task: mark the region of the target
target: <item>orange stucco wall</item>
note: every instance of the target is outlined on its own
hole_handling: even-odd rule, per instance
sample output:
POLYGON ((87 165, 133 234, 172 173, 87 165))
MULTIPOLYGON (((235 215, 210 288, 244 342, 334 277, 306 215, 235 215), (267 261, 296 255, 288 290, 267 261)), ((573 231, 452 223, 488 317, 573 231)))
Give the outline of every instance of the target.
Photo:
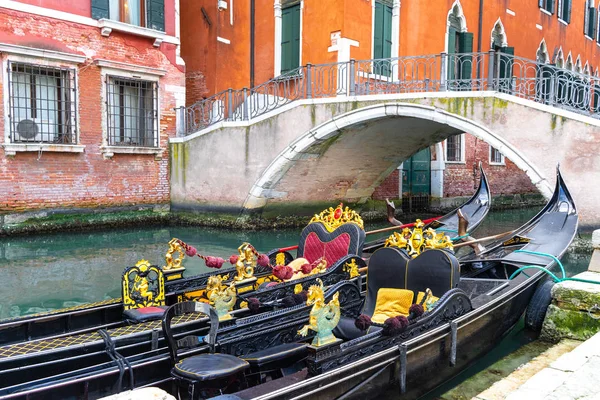
MULTIPOLYGON (((216 0, 181 0, 181 28, 182 54, 187 66, 188 84, 192 78, 202 90, 195 90, 193 85, 188 85, 188 104, 228 88, 237 89, 250 86, 250 0, 227 0, 228 9, 218 10, 216 0), (210 26, 201 12, 203 7, 210 21, 210 26), (217 37, 229 40, 230 44, 218 41, 217 37), (233 25, 229 18, 233 12, 233 25)), ((559 21, 556 14, 550 16, 540 10, 535 1, 512 0, 484 0, 481 36, 478 31, 480 0, 462 0, 461 4, 468 31, 474 34, 473 50, 489 51, 492 30, 499 17, 504 26, 508 45, 515 48, 515 55, 534 59, 541 40, 545 39, 550 57, 562 46, 565 60, 571 51, 574 64, 580 55, 582 67, 588 61, 593 72, 600 63, 600 46, 594 41, 583 36, 584 1, 573 1, 570 24, 566 25, 559 21)), ((351 48, 351 57, 357 59, 370 59, 372 54, 372 0, 302 0, 302 41, 301 64, 337 62, 337 53, 327 51, 331 44, 331 34, 340 30, 341 36, 358 42, 360 46, 351 48)), ((442 53, 445 49, 448 14, 454 4, 454 0, 439 0, 432 2, 417 0, 402 0, 400 8, 400 31, 398 41, 399 56, 442 53)), ((272 78, 274 74, 275 24, 274 0, 255 0, 255 47, 254 84, 258 85, 272 78)))

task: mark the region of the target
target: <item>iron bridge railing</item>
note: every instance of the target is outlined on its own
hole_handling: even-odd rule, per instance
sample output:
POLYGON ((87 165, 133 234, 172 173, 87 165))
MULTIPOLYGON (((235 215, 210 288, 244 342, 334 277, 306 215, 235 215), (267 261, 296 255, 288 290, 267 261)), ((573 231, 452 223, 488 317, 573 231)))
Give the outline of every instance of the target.
POLYGON ((551 65, 499 52, 491 51, 478 53, 439 54, 370 60, 351 60, 347 62, 313 65, 307 64, 255 87, 237 90, 229 89, 189 106, 180 108, 180 131, 187 135, 198 131, 222 121, 248 121, 297 100, 303 99, 402 93, 458 91, 497 91, 600 119, 600 78, 587 75, 551 65))

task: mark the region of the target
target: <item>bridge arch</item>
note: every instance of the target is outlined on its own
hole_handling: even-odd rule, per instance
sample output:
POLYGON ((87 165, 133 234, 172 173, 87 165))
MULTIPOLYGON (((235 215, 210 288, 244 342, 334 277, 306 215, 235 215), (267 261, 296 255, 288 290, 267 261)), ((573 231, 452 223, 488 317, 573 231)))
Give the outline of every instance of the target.
POLYGON ((448 128, 442 133, 428 134, 428 137, 422 137, 419 144, 413 146, 411 154, 456 133, 468 132, 488 143, 514 162, 517 167, 524 171, 544 196, 549 197, 552 191, 552 187, 540 170, 514 145, 476 121, 430 106, 412 103, 395 102, 378 104, 357 109, 337 116, 305 132, 276 156, 253 185, 243 205, 243 210, 258 210, 264 208, 276 189, 278 184, 294 166, 299 161, 305 159, 314 152, 310 149, 319 146, 340 135, 344 135, 344 130, 364 126, 370 122, 399 117, 409 118, 431 124, 444 126, 448 128))

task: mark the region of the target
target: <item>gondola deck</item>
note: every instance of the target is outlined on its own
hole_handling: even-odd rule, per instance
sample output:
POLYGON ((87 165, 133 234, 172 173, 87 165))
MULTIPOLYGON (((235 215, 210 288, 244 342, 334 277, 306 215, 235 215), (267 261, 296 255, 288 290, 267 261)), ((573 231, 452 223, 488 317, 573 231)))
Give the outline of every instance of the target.
MULTIPOLYGON (((0 363, 5 359, 13 357, 29 355, 35 353, 40 353, 46 351, 55 350, 72 346, 84 344, 90 344, 94 342, 103 340, 98 332, 87 333, 36 340, 0 347, 0 363)), ((143 323, 133 324, 107 330, 108 334, 114 339, 134 334, 157 329, 161 329, 161 320, 156 320, 143 323)), ((198 320, 204 317, 198 314, 185 314, 174 319, 174 325, 178 325, 198 320)))

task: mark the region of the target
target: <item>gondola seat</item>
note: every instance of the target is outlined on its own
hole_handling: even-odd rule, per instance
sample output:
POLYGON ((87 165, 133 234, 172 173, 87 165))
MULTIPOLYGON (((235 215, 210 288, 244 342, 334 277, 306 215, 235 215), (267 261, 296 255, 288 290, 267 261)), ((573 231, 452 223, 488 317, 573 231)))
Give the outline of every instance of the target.
POLYGON ((134 266, 126 268, 122 276, 122 296, 124 309, 123 316, 125 320, 134 323, 139 323, 148 321, 161 319, 168 307, 165 306, 165 298, 164 275, 162 271, 159 267, 150 265, 147 261, 142 260, 134 266))
POLYGON ((177 383, 187 385, 190 398, 195 399, 201 395, 206 398, 208 394, 219 392, 235 382, 242 386, 245 381, 242 373, 250 367, 249 363, 237 357, 227 354, 215 353, 216 336, 219 324, 218 316, 215 309, 206 303, 188 301, 175 304, 167 309, 162 321, 163 331, 167 340, 171 360, 173 364, 171 375, 177 383), (204 338, 193 335, 187 336, 178 340, 174 338, 171 322, 174 317, 190 313, 201 313, 209 316, 210 322, 209 334, 204 338), (182 349, 188 349, 206 344, 209 346, 209 352, 186 358, 181 358, 178 353, 182 349))
MULTIPOLYGON (((343 212, 341 203, 335 210, 329 209, 330 215, 326 215, 327 210, 316 216, 311 221, 301 232, 297 252, 297 258, 305 258, 310 265, 323 257, 327 263, 327 268, 333 267, 340 259, 350 255, 361 256, 366 236, 360 216, 347 208, 343 212), (346 217, 339 217, 345 213, 346 217)), ((287 266, 294 258, 287 252, 281 252, 276 249, 268 253, 274 264, 278 255, 284 255, 287 266)))
POLYGON ((283 376, 283 369, 287 368, 307 357, 308 351, 306 343, 285 343, 276 346, 250 353, 241 358, 250 364, 250 370, 248 375, 256 375, 258 383, 263 383, 268 375, 273 379, 283 376))

